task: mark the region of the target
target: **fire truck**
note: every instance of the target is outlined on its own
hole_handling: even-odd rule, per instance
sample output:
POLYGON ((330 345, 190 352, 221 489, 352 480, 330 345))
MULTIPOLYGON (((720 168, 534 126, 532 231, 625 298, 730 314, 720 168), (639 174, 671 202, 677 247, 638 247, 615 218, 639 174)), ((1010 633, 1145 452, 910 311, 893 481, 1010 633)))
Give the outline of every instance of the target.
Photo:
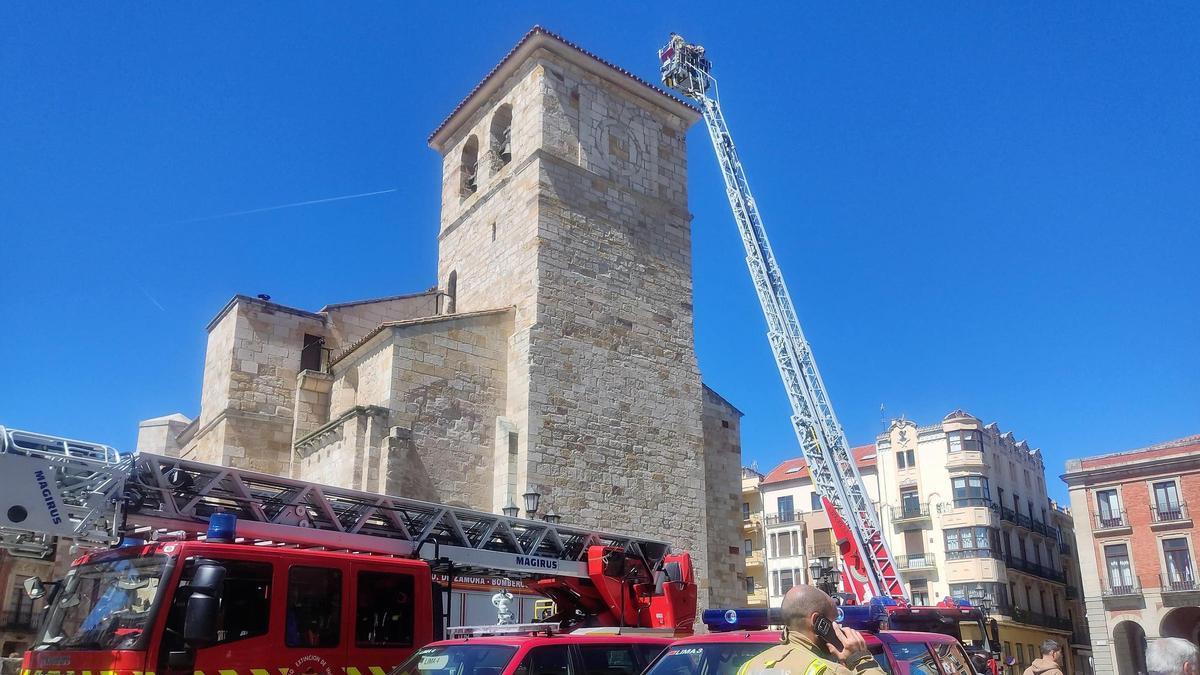
POLYGON ((502 573, 553 601, 556 613, 545 620, 561 628, 624 626, 659 629, 668 635, 689 634, 696 614, 696 585, 689 555, 662 542, 390 496, 361 492, 146 453, 125 455, 108 446, 0 427, 0 545, 16 555, 47 558, 59 536, 96 549, 77 558, 64 579, 49 588, 34 578, 26 588, 45 601, 46 610, 36 645, 24 655, 24 675, 125 675, 382 675, 426 644, 444 637, 455 576, 502 573))
POLYGON ((803 332, 781 268, 772 247, 720 103, 716 80, 704 47, 691 43, 675 33, 658 53, 662 84, 695 101, 704 119, 726 187, 726 195, 745 249, 747 266, 767 325, 769 343, 791 407, 793 428, 841 551, 842 582, 850 599, 861 604, 878 598, 887 608, 889 627, 912 630, 934 630, 963 639, 979 671, 998 674, 1000 656, 997 626, 976 607, 910 607, 876 509, 870 499, 816 363, 813 351, 803 332))

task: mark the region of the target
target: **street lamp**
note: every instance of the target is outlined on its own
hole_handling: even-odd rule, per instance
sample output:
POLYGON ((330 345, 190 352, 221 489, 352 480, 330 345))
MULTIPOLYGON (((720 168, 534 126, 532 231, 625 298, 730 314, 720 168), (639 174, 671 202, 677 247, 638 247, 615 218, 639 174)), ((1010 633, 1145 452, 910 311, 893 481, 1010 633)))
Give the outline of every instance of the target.
POLYGON ((505 506, 501 509, 504 516, 512 518, 518 517, 519 509, 513 502, 511 496, 505 506))
POLYGON ((537 492, 531 491, 523 494, 524 503, 527 517, 531 519, 535 517, 537 512, 540 499, 542 495, 537 492))
POLYGON ((555 513, 552 507, 543 517, 544 521, 551 525, 554 525, 559 523, 561 519, 559 515, 555 513))

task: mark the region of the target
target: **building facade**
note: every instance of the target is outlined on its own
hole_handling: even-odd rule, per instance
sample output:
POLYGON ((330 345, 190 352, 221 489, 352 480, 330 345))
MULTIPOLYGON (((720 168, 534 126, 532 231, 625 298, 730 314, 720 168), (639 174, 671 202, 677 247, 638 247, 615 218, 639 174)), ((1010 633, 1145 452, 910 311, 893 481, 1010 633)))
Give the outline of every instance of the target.
POLYGON ((754 468, 743 467, 741 472, 742 480, 742 502, 741 507, 743 540, 742 549, 745 570, 742 580, 745 587, 747 607, 768 607, 768 592, 765 541, 765 522, 762 496, 760 489, 764 476, 754 468))
MULTIPOLYGON (((768 605, 779 608, 784 594, 794 585, 805 584, 815 585, 832 594, 840 589, 837 577, 841 559, 828 516, 815 489, 805 459, 798 458, 785 461, 771 471, 760 481, 760 493, 764 510, 763 529, 768 605)), ((869 495, 873 501, 878 501, 879 487, 874 444, 851 448, 869 495)))
POLYGON ((1140 449, 1068 461, 1063 479, 1069 486, 1072 509, 1076 516, 1076 538, 1096 675, 1135 675, 1144 671, 1146 643, 1162 637, 1181 637, 1200 645, 1200 584, 1197 579, 1195 547, 1200 541, 1190 506, 1200 503, 1200 434, 1140 449))
MULTIPOLYGON (((950 412, 941 422, 925 426, 899 419, 877 439, 880 514, 904 584, 914 602, 935 604, 952 595, 986 607, 999 624, 1003 654, 1016 660, 1010 669, 1019 675, 1038 655, 1038 646, 1049 637, 1065 646, 1071 642, 1073 615, 1067 596, 1066 566, 1072 559, 1061 554, 1060 530, 1052 520, 1070 518, 1066 511, 1052 516, 1054 506, 1047 497, 1042 453, 992 423, 987 425, 963 411, 950 412)), ((1086 673, 1086 667, 1075 663, 1066 648, 1067 672, 1086 673)))
POLYGON ((542 29, 529 32, 432 133, 428 143, 443 158, 437 283, 429 291, 307 310, 238 295, 210 323, 199 416, 194 419, 170 416, 143 423, 138 448, 347 487, 462 505, 495 512, 533 491, 568 524, 661 538, 694 555, 702 605, 741 603, 743 593, 738 480, 740 412, 702 384, 694 347, 690 223, 687 195, 686 131, 700 116, 690 105, 542 29))

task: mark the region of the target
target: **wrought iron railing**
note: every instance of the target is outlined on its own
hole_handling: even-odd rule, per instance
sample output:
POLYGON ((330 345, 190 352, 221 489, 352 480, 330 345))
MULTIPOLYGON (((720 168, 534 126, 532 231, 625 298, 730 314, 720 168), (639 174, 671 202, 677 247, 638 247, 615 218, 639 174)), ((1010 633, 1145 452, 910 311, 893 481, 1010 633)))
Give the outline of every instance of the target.
POLYGON ((892 507, 892 518, 893 522, 904 520, 927 518, 931 516, 928 505, 924 504, 914 506, 908 506, 892 507))
POLYGON ((1182 503, 1174 504, 1155 504, 1150 507, 1151 515, 1153 523, 1167 523, 1188 520, 1188 516, 1186 504, 1182 503))
POLYGON ((1097 526, 1099 530, 1124 527, 1128 526, 1128 522, 1126 518, 1125 511, 1121 511, 1104 514, 1098 514, 1096 518, 1097 526))
POLYGON ((765 520, 767 525, 769 525, 796 522, 800 520, 801 513, 797 512, 782 512, 784 513, 771 514, 767 515, 765 520))
POLYGON ((0 628, 11 630, 20 630, 29 631, 34 629, 36 624, 35 615, 31 607, 28 608, 9 611, 0 614, 0 628))
POLYGON ((1129 583, 1112 584, 1106 583, 1102 585, 1102 597, 1107 598, 1138 596, 1143 593, 1136 580, 1129 583))
POLYGON ((935 555, 930 552, 925 553, 895 556, 895 560, 897 568, 910 570, 919 569, 924 569, 936 567, 935 555))
POLYGON ((1006 566, 1012 569, 1024 572, 1049 580, 1065 583, 1065 575, 1061 572, 1037 563, 1029 561, 1016 557, 1011 554, 1006 554, 1004 558, 1006 566))
POLYGON ((1180 578, 1173 578, 1169 575, 1165 576, 1161 574, 1159 576, 1160 588, 1162 593, 1175 592, 1187 592, 1200 590, 1200 586, 1191 570, 1187 570, 1187 573, 1180 578))

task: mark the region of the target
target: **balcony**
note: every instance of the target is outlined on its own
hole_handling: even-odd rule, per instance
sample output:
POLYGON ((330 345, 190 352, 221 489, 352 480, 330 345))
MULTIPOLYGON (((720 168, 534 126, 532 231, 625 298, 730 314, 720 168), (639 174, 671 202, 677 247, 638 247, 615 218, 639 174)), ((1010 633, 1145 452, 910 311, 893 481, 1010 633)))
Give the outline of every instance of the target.
POLYGON ((1070 638, 1070 644, 1091 647, 1091 642, 1090 631, 1084 627, 1073 632, 1070 638))
POLYGON ((838 550, 836 546, 830 545, 813 545, 808 548, 808 558, 832 558, 838 556, 838 550))
POLYGON ((1164 529, 1168 526, 1175 525, 1191 526, 1191 520, 1187 510, 1186 504, 1179 503, 1177 504, 1154 504, 1150 506, 1151 518, 1151 525, 1152 529, 1164 529))
POLYGON ((36 626, 36 620, 31 606, 27 609, 10 611, 0 614, 0 629, 15 631, 32 631, 36 626))
POLYGON ((1035 533, 1051 539, 1057 540, 1059 535, 1058 529, 1038 521, 1030 519, 1031 521, 1031 530, 1035 533))
POLYGON ((1058 545, 1058 550, 1061 555, 1070 556, 1072 555, 1072 547, 1068 544, 1064 542, 1060 542, 1058 545))
POLYGON ((1078 588, 1072 585, 1067 585, 1065 594, 1067 600, 1075 600, 1080 598, 1080 594, 1078 588))
POLYGON ((895 556, 895 561, 897 569, 901 571, 912 571, 936 569, 936 562, 934 553, 919 553, 917 554, 895 556))
POLYGON ((752 514, 743 518, 742 525, 743 532, 750 533, 758 530, 762 523, 762 517, 758 514, 752 514))
POLYGON ((1094 531, 1095 535, 1126 534, 1132 530, 1124 510, 1117 512, 1113 512, 1105 514, 1098 514, 1095 521, 1096 525, 1094 531))
POLYGON ((1106 599, 1111 598, 1118 598, 1139 597, 1143 594, 1142 590, 1135 581, 1129 584, 1111 585, 1105 582, 1102 586, 1102 597, 1106 599))
POLYGON ((762 567, 765 563, 765 552, 761 549, 755 550, 745 557, 745 565, 748 570, 757 567, 762 567))
POLYGON ((797 512, 783 512, 785 513, 770 514, 766 516, 765 521, 767 526, 774 525, 801 522, 801 513, 797 512))
POLYGON ((891 508, 892 523, 900 529, 911 529, 915 526, 918 527, 929 522, 931 518, 929 507, 927 504, 909 505, 891 508))
POLYGON ((1200 591, 1200 584, 1195 579, 1193 574, 1188 570, 1187 578, 1173 580, 1160 574, 1159 577, 1160 589, 1163 594, 1195 592, 1200 591))
POLYGON ((1039 577, 1047 580, 1065 584, 1065 575, 1062 573, 1042 565, 1016 557, 1010 554, 1006 554, 1004 560, 1007 567, 1012 570, 1039 577))
POLYGON ((1012 608, 1010 615, 1014 621, 1018 622, 1066 632, 1070 632, 1073 627, 1070 620, 1066 618, 1055 617, 1018 608, 1012 608))

